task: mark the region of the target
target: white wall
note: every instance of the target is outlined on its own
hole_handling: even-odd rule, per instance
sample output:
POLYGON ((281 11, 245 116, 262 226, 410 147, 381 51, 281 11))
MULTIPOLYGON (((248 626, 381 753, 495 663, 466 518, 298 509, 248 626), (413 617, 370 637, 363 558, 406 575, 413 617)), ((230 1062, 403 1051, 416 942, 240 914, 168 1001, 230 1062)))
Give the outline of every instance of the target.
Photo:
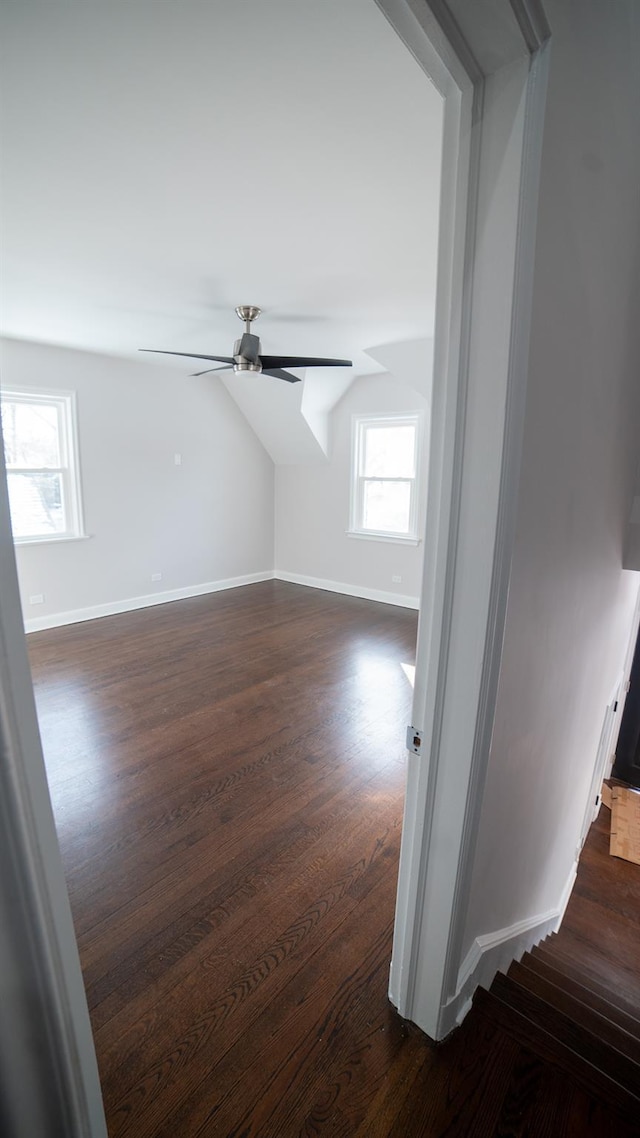
POLYGON ((528 395, 517 529, 491 757, 484 796, 464 950, 477 938, 557 907, 572 870, 606 706, 625 660, 639 576, 622 569, 623 543, 633 495, 640 434, 639 325, 637 310, 640 221, 637 192, 640 176, 640 74, 640 22, 636 0, 583 0, 579 3, 545 2, 553 31, 550 81, 543 150, 528 395))
MULTIPOLYGON (((383 541, 358 539, 348 536, 350 500, 351 427, 353 414, 424 411, 424 434, 427 439, 429 425, 427 401, 406 385, 386 375, 374 375, 357 379, 333 411, 331 429, 332 443, 328 461, 313 465, 277 466, 276 471, 276 513, 275 546, 276 572, 346 585, 355 589, 368 590, 398 598, 398 602, 419 596, 423 545, 412 546, 383 541), (401 582, 392 582, 392 576, 401 576, 401 582)), ((422 494, 419 533, 423 529, 426 494, 422 494)), ((426 455, 422 467, 423 483, 427 468, 426 455)))
POLYGON ((219 380, 214 377, 188 378, 164 366, 9 340, 2 344, 2 382, 6 385, 28 385, 76 390, 85 526, 89 540, 18 546, 17 557, 24 613, 27 620, 148 595, 272 570, 273 564, 273 463, 219 380), (45 604, 30 605, 27 597, 43 593, 45 604), (162 572, 162 582, 151 583, 151 574, 162 572), (182 465, 174 464, 174 453, 182 454, 182 465))

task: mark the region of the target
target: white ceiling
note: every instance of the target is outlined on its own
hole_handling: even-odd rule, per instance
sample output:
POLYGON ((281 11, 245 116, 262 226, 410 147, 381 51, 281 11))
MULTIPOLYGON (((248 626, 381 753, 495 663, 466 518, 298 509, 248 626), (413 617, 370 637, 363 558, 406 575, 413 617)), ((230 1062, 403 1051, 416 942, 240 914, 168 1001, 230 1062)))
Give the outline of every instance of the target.
POLYGON ((180 378, 205 365, 169 356, 138 356, 138 347, 229 354, 241 329, 233 310, 237 303, 258 303, 264 312, 255 328, 267 353, 335 355, 354 359, 354 369, 308 369, 303 390, 271 378, 224 375, 223 381, 275 462, 320 461, 328 454, 330 410, 355 376, 387 369, 405 383, 413 370, 428 373, 423 348, 433 328, 442 116, 441 99, 371 0, 9 0, 3 0, 0 61, 3 114, 1 332, 9 336, 134 358, 174 369, 180 378))
MULTIPOLYGON (((3 178, 2 227, 3 266, 2 329, 5 335, 127 356, 144 347, 227 354, 241 329, 232 308, 239 303, 258 303, 265 311, 256 328, 268 353, 341 355, 355 359, 354 375, 381 370, 365 349, 429 336, 433 321, 441 133, 441 99, 371 0, 4 0, 2 11, 3 178)), ((188 374, 189 362, 158 356, 157 361, 188 374)))

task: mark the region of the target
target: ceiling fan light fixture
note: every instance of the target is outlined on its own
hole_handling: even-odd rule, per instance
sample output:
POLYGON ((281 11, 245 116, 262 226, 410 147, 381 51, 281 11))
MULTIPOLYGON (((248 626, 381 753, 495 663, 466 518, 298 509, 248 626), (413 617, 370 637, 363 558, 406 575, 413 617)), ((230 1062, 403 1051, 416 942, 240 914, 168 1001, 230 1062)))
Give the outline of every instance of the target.
POLYGON ((259 361, 255 363, 245 360, 242 356, 238 355, 234 357, 233 371, 237 374, 250 373, 262 373, 262 366, 259 361))

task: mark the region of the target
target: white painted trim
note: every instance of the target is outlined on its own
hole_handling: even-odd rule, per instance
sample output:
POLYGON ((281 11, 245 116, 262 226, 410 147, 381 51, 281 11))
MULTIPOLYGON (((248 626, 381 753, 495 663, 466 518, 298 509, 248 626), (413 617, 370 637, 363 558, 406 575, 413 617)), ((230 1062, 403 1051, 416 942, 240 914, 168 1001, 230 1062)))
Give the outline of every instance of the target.
MULTIPOLYGON (((87 536, 84 525, 83 497, 80 470, 80 457, 78 425, 77 396, 75 390, 59 389, 45 389, 29 386, 11 385, 0 390, 0 402, 15 400, 27 403, 51 403, 57 408, 59 425, 58 438, 61 461, 61 466, 50 468, 52 472, 59 473, 62 481, 63 499, 67 499, 65 513, 68 528, 61 534, 36 534, 13 538, 15 545, 25 545, 43 542, 83 539, 87 536)), ((47 467, 34 467, 31 472, 46 471, 47 467)), ((28 472, 27 468, 22 467, 17 472, 28 472)))
POLYGON ((293 573, 283 570, 276 569, 273 575, 276 579, 317 589, 343 594, 349 596, 362 598, 400 607, 419 610, 419 598, 414 596, 397 594, 388 591, 378 590, 350 584, 293 573))
MULTIPOLYGON (((459 968, 481 802, 489 754, 509 578, 525 401, 539 171, 549 51, 542 49, 532 58, 525 42, 514 43, 512 60, 500 57, 494 73, 483 77, 474 58, 474 40, 466 44, 445 0, 377 0, 418 60, 435 19, 465 65, 467 85, 452 71, 452 85, 446 93, 439 266, 435 334, 432 438, 421 606, 412 723, 423 731, 423 755, 410 756, 389 996, 402 1014, 438 1040, 447 1032, 446 1011, 459 968)), ((477 33, 479 53, 487 57, 481 28, 486 15, 499 16, 496 3, 475 5, 466 30, 477 33)))
POLYGON ((417 546, 422 543, 422 538, 416 537, 394 536, 388 533, 377 533, 373 531, 360 531, 346 530, 345 532, 348 537, 360 540, 378 541, 413 546, 417 546))
POLYGON ((449 538, 455 512, 455 482, 454 463, 460 362, 466 336, 463 302, 469 197, 474 195, 472 149, 475 139, 472 129, 476 100, 473 84, 426 2, 418 5, 411 0, 377 0, 397 32, 445 97, 444 107, 438 265, 429 464, 421 610, 418 633, 420 666, 416 666, 412 722, 424 732, 422 760, 409 753, 393 948, 389 984, 389 997, 404 1018, 415 1018, 413 1008, 420 921, 425 888, 425 855, 428 848, 435 781, 431 758, 437 738, 442 665, 448 637, 451 597, 449 538))
POLYGON ((422 460, 424 449, 424 411, 419 410, 411 412, 385 413, 353 413, 351 418, 350 501, 350 518, 347 536, 377 540, 386 540, 418 544, 418 519, 420 515, 420 500, 422 496, 422 460), (360 472, 365 448, 366 429, 373 424, 386 427, 409 426, 414 428, 414 457, 413 476, 393 476, 381 480, 406 482, 410 484, 410 509, 408 529, 404 532, 377 531, 365 528, 361 523, 364 511, 364 483, 372 479, 360 472))
POLYGON ((442 18, 441 5, 423 0, 376 0, 377 4, 409 51, 426 73, 436 89, 443 98, 454 96, 481 77, 479 71, 474 71, 474 62, 461 35, 457 35, 455 21, 451 20, 446 25, 442 18))
POLYGON ((509 926, 478 937, 474 940, 459 969, 454 993, 447 1001, 442 1014, 442 1035, 446 1035, 463 1020, 471 1005, 473 993, 478 986, 489 988, 497 972, 506 972, 512 961, 517 960, 548 936, 559 930, 577 876, 577 860, 568 877, 556 907, 548 911, 530 916, 509 926))
POLYGON ((16 547, 23 548, 35 545, 52 545, 65 544, 71 542, 83 541, 90 540, 94 535, 83 532, 76 534, 64 534, 56 536, 24 538, 14 538, 14 544, 16 547))
POLYGON ((105 603, 74 610, 69 610, 40 617, 24 619, 25 632, 29 633, 55 627, 82 622, 193 597, 239 587, 259 582, 274 579, 274 570, 267 570, 261 572, 190 586, 105 603))
POLYGON ((538 193, 550 50, 544 46, 529 64, 528 76, 522 84, 523 111, 520 178, 514 239, 513 297, 508 338, 508 356, 504 395, 504 426, 499 490, 497 502, 493 564, 489 593, 481 680, 478 689, 477 715, 469 775, 454 904, 445 969, 445 992, 451 991, 462 949, 464 926, 470 898, 474 856, 493 730, 517 512, 518 490, 526 405, 526 391, 532 306, 538 193))
POLYGON ((0 958, 3 1010, 0 1019, 0 1050, 2 1062, 4 1138, 20 1138, 26 1134, 47 1138, 62 1134, 72 1138, 106 1138, 107 1133, 89 1015, 67 891, 48 788, 20 612, 20 599, 0 438, 0 905, 7 908, 0 926, 0 958))
POLYGON ((580 850, 583 847, 592 824, 598 816, 601 804, 601 792, 603 780, 608 777, 613 764, 612 753, 613 738, 620 715, 624 675, 621 671, 612 690, 604 712, 603 721, 594 763, 594 770, 586 805, 580 839, 580 850))
POLYGON ((323 590, 411 609, 419 610, 419 597, 394 593, 336 581, 292 573, 282 570, 267 570, 260 572, 159 592, 51 614, 42 617, 24 618, 25 633, 30 633, 101 618, 184 599, 240 587, 268 580, 276 579, 323 590))
POLYGON ((510 0, 511 6, 529 50, 533 54, 538 50, 550 39, 551 31, 541 0, 510 0))

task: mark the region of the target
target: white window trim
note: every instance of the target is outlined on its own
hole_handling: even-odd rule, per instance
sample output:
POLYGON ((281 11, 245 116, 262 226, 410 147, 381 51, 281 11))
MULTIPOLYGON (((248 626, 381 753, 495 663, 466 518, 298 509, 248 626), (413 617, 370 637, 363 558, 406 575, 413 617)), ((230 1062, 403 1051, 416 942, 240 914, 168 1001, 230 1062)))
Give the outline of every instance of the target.
POLYGON ((407 537, 384 532, 368 531, 360 531, 348 529, 345 532, 348 537, 356 540, 373 541, 380 541, 410 546, 417 546, 421 544, 422 539, 417 537, 407 537))
MULTIPOLYGON (((353 414, 351 432, 350 499, 350 516, 349 527, 346 532, 349 537, 359 539, 388 542, 412 546, 418 546, 421 541, 418 531, 420 488, 420 469, 422 452, 423 418, 423 411, 376 414, 353 414), (363 432, 370 423, 380 426, 393 426, 412 425, 416 428, 415 447, 415 469, 411 499, 410 528, 406 534, 366 529, 358 524, 358 520, 362 515, 362 505, 361 498, 364 479, 359 472, 363 432)), ((396 481, 407 482, 408 478, 387 478, 383 481, 396 481)))
POLYGON ((36 403, 46 401, 54 402, 60 407, 61 435, 60 444, 62 457, 65 461, 61 467, 51 468, 23 468, 24 472, 52 470, 61 472, 67 528, 63 533, 47 535, 41 534, 14 536, 14 545, 55 544, 86 539, 90 536, 84 530, 81 478, 79 468, 79 442, 77 424, 77 401, 75 391, 68 390, 11 385, 0 389, 0 402, 14 400, 36 403))

